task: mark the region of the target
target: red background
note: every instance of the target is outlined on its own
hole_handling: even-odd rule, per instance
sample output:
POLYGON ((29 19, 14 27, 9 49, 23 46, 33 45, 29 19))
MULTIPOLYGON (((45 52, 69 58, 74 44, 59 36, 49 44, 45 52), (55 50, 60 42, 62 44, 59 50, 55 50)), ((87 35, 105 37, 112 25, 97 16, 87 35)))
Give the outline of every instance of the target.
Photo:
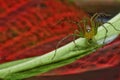
MULTIPOLYGON (((55 49, 57 42, 63 38, 64 37, 73 32, 76 28, 74 25, 67 22, 63 22, 58 24, 58 21, 64 19, 64 18, 69 19, 76 20, 77 17, 82 18, 82 17, 87 15, 86 13, 74 6, 65 2, 62 2, 58 0, 0 0, 0 63, 3 63, 11 61, 40 55, 44 54, 55 49)), ((118 38, 118 39, 110 44, 105 46, 105 47, 100 49, 94 53, 85 57, 84 57, 77 61, 72 64, 63 67, 49 72, 42 75, 38 77, 34 77, 34 79, 38 80, 36 79, 48 80, 48 78, 44 77, 41 76, 49 76, 49 79, 54 80, 59 80, 63 79, 66 80, 76 78, 76 80, 120 80, 120 51, 120 38, 118 38), (59 75, 57 76, 55 78, 55 75, 59 75)), ((60 45, 63 45, 68 42, 72 40, 70 39, 69 39, 65 41, 60 45)))

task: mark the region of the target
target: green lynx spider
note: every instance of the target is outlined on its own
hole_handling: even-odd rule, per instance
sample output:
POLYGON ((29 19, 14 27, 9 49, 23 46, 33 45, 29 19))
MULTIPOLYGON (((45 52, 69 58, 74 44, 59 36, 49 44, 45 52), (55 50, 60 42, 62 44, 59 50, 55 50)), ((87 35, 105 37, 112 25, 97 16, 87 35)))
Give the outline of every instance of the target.
MULTIPOLYGON (((90 18, 86 17, 84 18, 78 22, 79 21, 67 20, 65 19, 60 21, 63 21, 61 22, 66 21, 70 23, 73 23, 77 25, 78 29, 77 30, 76 29, 74 33, 67 36, 58 42, 57 46, 56 47, 55 53, 52 59, 54 58, 57 52, 57 49, 61 42, 71 36, 75 37, 73 38, 78 37, 85 38, 86 40, 86 42, 89 47, 93 45, 93 44, 96 45, 97 45, 97 41, 94 39, 96 38, 94 38, 97 33, 98 29, 98 28, 101 24, 104 28, 105 30, 106 31, 104 40, 103 41, 103 45, 105 41, 105 38, 106 40, 108 30, 106 28, 103 24, 103 21, 97 22, 96 21, 98 17, 102 17, 109 16, 109 15, 102 13, 96 13, 90 18), (81 26, 82 23, 82 28, 81 26)), ((112 26, 113 26, 114 29, 118 31, 120 31, 120 30, 116 29, 111 23, 107 22, 109 24, 112 26)), ((74 44, 76 45, 75 41, 73 39, 74 44)))

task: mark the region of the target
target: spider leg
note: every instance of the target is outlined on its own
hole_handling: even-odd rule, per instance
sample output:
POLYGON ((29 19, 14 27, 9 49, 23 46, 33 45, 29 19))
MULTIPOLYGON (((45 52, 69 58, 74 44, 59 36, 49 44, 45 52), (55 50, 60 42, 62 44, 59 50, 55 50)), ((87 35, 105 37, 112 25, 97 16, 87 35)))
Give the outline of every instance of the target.
POLYGON ((79 49, 79 47, 75 42, 76 37, 83 37, 83 35, 78 34, 81 32, 79 30, 75 30, 74 35, 73 33, 73 38, 74 38, 73 42, 75 45, 75 47, 79 49))
POLYGON ((105 31, 105 36, 103 42, 103 46, 107 37, 108 30, 107 29, 104 25, 105 24, 100 25, 104 27, 102 28, 104 28, 106 32, 105 31))
POLYGON ((102 25, 104 28, 106 32, 105 35, 103 42, 103 46, 107 37, 108 30, 107 29, 104 25, 102 25))
POLYGON ((92 21, 96 19, 94 18, 96 18, 100 15, 97 13, 95 13, 91 18, 90 20, 92 21))
POLYGON ((83 36, 78 34, 79 33, 81 33, 77 30, 75 30, 74 34, 70 34, 62 39, 63 40, 60 40, 57 44, 54 55, 53 54, 52 61, 56 55, 57 51, 57 49, 62 42, 63 41, 67 39, 72 36, 73 36, 74 40, 73 38, 73 43, 75 44, 75 48, 76 46, 79 50, 79 48, 75 42, 76 37, 78 37, 83 36))
POLYGON ((76 33, 80 32, 77 30, 75 30, 73 36, 73 42, 75 45, 76 46, 77 46, 75 42, 76 36, 80 36, 76 33))
POLYGON ((65 37, 57 43, 55 50, 55 52, 52 58, 52 61, 56 55, 57 51, 57 49, 62 42, 63 41, 67 39, 72 36, 73 36, 73 34, 69 34, 69 35, 65 37))
MULTIPOLYGON (((104 44, 107 37, 107 33, 108 33, 108 31, 107 28, 105 27, 103 23, 104 23, 103 19, 101 19, 101 21, 97 23, 100 23, 100 25, 102 25, 104 27, 105 31, 106 31, 105 36, 103 41, 103 44, 104 44)), ((98 14, 97 18, 103 16, 104 18, 105 16, 110 16, 111 15, 105 14, 105 13, 100 13, 98 14)), ((99 24, 98 25, 99 25, 99 24)))
POLYGON ((120 31, 120 30, 115 27, 112 23, 108 22, 106 23, 110 24, 116 31, 120 31))

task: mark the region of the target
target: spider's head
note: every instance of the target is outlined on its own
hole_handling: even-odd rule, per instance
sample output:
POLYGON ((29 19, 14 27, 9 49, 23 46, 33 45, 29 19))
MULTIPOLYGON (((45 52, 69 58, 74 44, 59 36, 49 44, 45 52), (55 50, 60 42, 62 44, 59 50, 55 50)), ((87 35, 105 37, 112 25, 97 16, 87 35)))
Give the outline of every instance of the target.
POLYGON ((91 40, 92 40, 95 35, 95 33, 94 29, 91 29, 93 28, 88 25, 86 25, 84 36, 86 39, 91 40))

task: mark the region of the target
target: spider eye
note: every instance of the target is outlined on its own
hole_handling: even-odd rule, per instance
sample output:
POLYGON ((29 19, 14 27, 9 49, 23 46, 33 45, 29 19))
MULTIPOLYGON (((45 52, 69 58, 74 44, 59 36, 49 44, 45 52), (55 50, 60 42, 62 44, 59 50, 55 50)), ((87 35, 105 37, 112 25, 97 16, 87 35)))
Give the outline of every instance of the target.
POLYGON ((91 30, 89 29, 87 29, 88 34, 91 30))
POLYGON ((91 30, 91 28, 88 24, 86 27, 86 32, 88 32, 88 34, 91 30))

